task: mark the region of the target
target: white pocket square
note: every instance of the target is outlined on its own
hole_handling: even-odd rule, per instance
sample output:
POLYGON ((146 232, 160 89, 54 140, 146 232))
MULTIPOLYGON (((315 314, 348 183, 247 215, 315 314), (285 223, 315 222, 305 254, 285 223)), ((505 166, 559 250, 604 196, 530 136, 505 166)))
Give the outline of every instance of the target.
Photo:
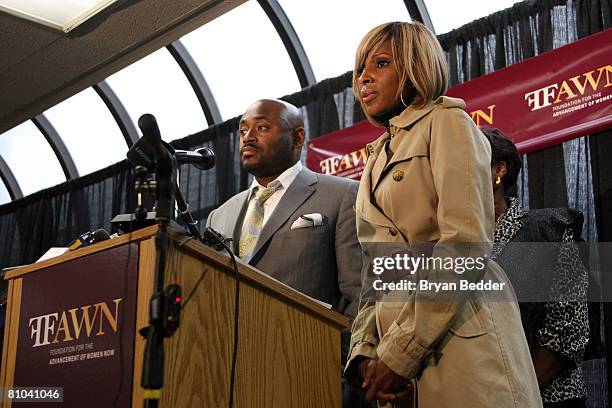
POLYGON ((313 213, 309 214, 305 214, 296 219, 291 226, 291 230, 295 229, 311 227, 324 225, 324 217, 319 213, 313 213))

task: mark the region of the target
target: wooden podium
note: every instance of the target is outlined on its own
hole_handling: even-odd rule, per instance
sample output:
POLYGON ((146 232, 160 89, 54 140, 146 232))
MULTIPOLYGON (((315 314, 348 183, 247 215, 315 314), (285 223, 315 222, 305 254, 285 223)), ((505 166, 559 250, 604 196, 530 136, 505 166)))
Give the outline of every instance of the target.
MULTIPOLYGON (((3 387, 63 387, 63 406, 78 407, 143 406, 143 390, 140 386, 144 341, 137 331, 148 325, 149 301, 153 291, 156 227, 150 227, 45 261, 8 271, 9 293, 0 379, 3 387)), ((234 394, 235 408, 270 407, 340 407, 340 330, 348 324, 347 319, 314 300, 296 291, 238 260, 238 266, 241 279, 238 352, 234 394)), ((161 407, 226 407, 228 403, 234 320, 235 282, 230 257, 172 231, 172 244, 167 256, 166 283, 179 283, 183 290, 181 324, 173 336, 164 340, 165 358, 165 375, 161 398, 161 407)), ((40 404, 20 402, 19 406, 40 406, 40 404)))

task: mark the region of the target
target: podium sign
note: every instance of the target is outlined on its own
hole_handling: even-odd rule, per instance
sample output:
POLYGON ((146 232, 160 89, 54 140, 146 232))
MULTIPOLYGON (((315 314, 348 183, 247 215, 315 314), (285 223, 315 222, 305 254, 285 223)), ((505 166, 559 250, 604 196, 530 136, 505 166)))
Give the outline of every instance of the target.
POLYGON ((14 387, 63 387, 64 407, 96 407, 129 406, 131 402, 132 386, 134 342, 139 249, 136 243, 106 250, 27 274, 23 278, 23 294, 20 307, 19 332, 17 347, 14 387))

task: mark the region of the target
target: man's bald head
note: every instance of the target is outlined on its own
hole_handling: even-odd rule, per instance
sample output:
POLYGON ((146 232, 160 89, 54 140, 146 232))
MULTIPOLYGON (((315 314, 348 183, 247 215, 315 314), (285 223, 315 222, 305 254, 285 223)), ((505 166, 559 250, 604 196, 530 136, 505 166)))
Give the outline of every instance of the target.
POLYGON ((262 99, 252 104, 243 115, 240 122, 241 146, 240 159, 244 167, 259 180, 270 179, 272 180, 299 160, 304 140, 304 120, 298 108, 291 104, 284 101, 273 99, 262 99))
POLYGON ((282 100, 276 99, 262 99, 255 102, 249 107, 245 113, 256 107, 266 106, 273 107, 277 110, 279 117, 285 124, 289 128, 293 128, 304 127, 304 121, 300 110, 292 104, 282 100))

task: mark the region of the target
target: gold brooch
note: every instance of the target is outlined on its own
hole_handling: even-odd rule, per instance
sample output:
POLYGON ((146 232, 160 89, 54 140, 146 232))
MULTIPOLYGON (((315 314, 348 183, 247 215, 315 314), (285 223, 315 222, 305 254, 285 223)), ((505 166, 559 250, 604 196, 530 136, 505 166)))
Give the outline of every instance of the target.
POLYGON ((395 170, 392 175, 393 180, 397 182, 398 182, 402 180, 404 176, 404 171, 400 170, 395 170))

